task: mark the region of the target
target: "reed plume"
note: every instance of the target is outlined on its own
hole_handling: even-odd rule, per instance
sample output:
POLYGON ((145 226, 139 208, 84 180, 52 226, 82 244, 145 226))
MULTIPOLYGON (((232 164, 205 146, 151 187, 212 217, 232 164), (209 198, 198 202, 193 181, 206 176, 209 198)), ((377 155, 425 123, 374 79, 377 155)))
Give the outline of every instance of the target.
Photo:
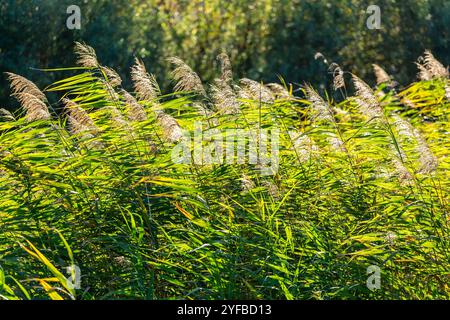
POLYGON ((429 50, 425 50, 424 56, 419 57, 418 61, 416 64, 419 70, 418 77, 421 80, 426 81, 430 80, 434 78, 448 78, 449 74, 448 68, 444 67, 434 56, 429 50))
POLYGON ((26 112, 26 119, 30 122, 40 120, 47 120, 51 118, 48 108, 46 104, 47 100, 44 94, 34 83, 27 79, 19 75, 12 73, 6 73, 10 82, 10 86, 12 91, 12 95, 17 99, 26 112))
POLYGON ((270 181, 265 180, 265 181, 262 182, 262 187, 263 185, 266 189, 268 193, 275 201, 279 200, 281 195, 281 191, 280 190, 276 184, 270 181))
POLYGON ((79 42, 75 42, 75 47, 74 51, 77 56, 78 57, 77 62, 80 66, 88 68, 95 68, 99 67, 99 63, 98 62, 96 53, 94 49, 90 46, 84 43, 79 42))
POLYGON ((421 133, 417 129, 413 127, 411 123, 397 115, 394 115, 394 125, 399 135, 406 138, 411 140, 415 140, 416 144, 416 151, 419 155, 419 163, 420 165, 419 172, 424 174, 428 174, 436 170, 438 165, 438 160, 430 149, 429 145, 423 137, 421 133))
POLYGON ((334 63, 332 63, 329 67, 329 71, 332 73, 333 77, 333 88, 335 91, 341 88, 344 88, 345 86, 344 73, 343 71, 338 64, 334 63))
POLYGON ((226 83, 230 85, 233 80, 233 75, 231 62, 229 56, 224 52, 223 52, 217 56, 217 60, 218 60, 220 64, 221 74, 221 80, 226 83))
POLYGON ((112 105, 108 105, 100 109, 104 111, 107 116, 112 123, 115 128, 123 130, 127 132, 128 133, 132 133, 133 129, 130 125, 129 123, 124 117, 122 113, 116 106, 112 105))
POLYGON ((155 77, 147 72, 146 68, 143 62, 136 57, 135 64, 131 70, 131 76, 138 100, 152 100, 156 99, 161 92, 158 84, 155 77))
POLYGON ((345 144, 337 135, 333 134, 329 134, 327 140, 329 144, 334 150, 343 152, 347 152, 347 147, 346 149, 345 144))
POLYGON ((244 78, 239 81, 240 85, 239 90, 239 97, 243 99, 248 99, 260 101, 264 103, 274 103, 274 96, 272 92, 266 87, 262 84, 256 81, 246 78, 244 78))
POLYGON ((332 112, 327 102, 325 102, 322 98, 311 86, 307 85, 306 85, 305 89, 306 97, 309 102, 311 102, 312 108, 315 113, 314 117, 320 120, 324 121, 333 122, 334 121, 333 117, 332 112))
POLYGON ((241 190, 246 193, 255 188, 256 186, 254 182, 251 177, 246 174, 242 174, 241 179, 241 190))
POLYGON ((424 64, 427 69, 431 74, 434 77, 442 77, 447 78, 449 75, 448 68, 445 68, 433 55, 430 50, 426 50, 424 54, 424 64))
POLYGON ((240 106, 239 101, 238 103, 237 97, 231 86, 225 81, 221 79, 215 79, 214 83, 211 87, 210 95, 213 101, 214 105, 220 113, 225 114, 235 114, 239 112, 240 106))
POLYGON ((45 94, 31 81, 19 75, 10 72, 6 72, 7 77, 10 83, 10 87, 13 95, 15 95, 23 92, 29 94, 42 101, 45 102, 47 101, 45 94))
POLYGON ((127 113, 128 119, 133 122, 138 122, 147 120, 147 115, 145 110, 143 106, 140 104, 138 102, 131 94, 124 90, 121 91, 121 92, 123 96, 126 106, 125 108, 127 113))
POLYGON ((292 97, 287 89, 283 86, 277 83, 270 83, 266 85, 273 94, 277 99, 290 100, 292 99, 292 97))
POLYGON ((403 162, 396 157, 394 157, 391 162, 392 165, 394 170, 393 174, 398 178, 401 185, 411 185, 413 178, 410 172, 406 167, 403 162))
POLYGON ((118 74, 114 69, 107 67, 102 66, 101 69, 104 74, 105 74, 108 81, 111 85, 112 87, 116 87, 121 85, 122 81, 121 77, 118 74))
POLYGON ((94 122, 86 111, 76 103, 69 99, 62 99, 65 106, 66 111, 68 114, 69 128, 70 134, 77 135, 83 133, 87 133, 87 135, 91 136, 99 131, 94 122))
POLYGON ((318 147, 310 137, 303 133, 295 131, 296 132, 289 132, 289 136, 292 142, 293 149, 297 156, 299 162, 303 163, 309 161, 311 157, 315 156, 319 149, 318 147))
POLYGON ((428 81, 432 79, 433 77, 430 71, 423 65, 419 63, 416 63, 417 66, 419 70, 418 74, 418 78, 423 81, 428 81))
POLYGON ((191 91, 199 94, 206 97, 206 92, 204 88, 201 80, 197 73, 196 73, 181 59, 177 57, 172 57, 167 60, 176 67, 171 74, 172 78, 177 82, 174 88, 176 92, 177 91, 191 91))
POLYGON ((372 65, 376 79, 377 84, 380 85, 384 83, 385 83, 390 86, 393 84, 392 79, 389 75, 383 68, 376 64, 372 64, 372 65))
POLYGON ((9 111, 5 109, 1 108, 0 109, 0 119, 2 118, 8 121, 15 121, 15 118, 13 114, 9 111))
POLYGON ((356 90, 356 98, 354 99, 360 107, 361 113, 369 118, 375 118, 383 116, 383 111, 380 104, 374 94, 372 90, 365 82, 355 75, 352 75, 353 82, 356 90))
POLYGON ((177 142, 181 139, 183 135, 182 130, 176 119, 169 115, 161 111, 157 114, 157 121, 158 123, 161 127, 163 131, 164 138, 168 141, 174 143, 172 142, 177 142))

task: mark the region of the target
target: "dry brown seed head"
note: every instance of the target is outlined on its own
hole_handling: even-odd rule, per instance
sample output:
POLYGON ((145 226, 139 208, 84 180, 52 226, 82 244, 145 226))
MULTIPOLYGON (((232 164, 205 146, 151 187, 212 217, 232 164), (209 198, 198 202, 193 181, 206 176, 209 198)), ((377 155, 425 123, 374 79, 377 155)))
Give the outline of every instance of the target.
POLYGON ((372 64, 376 78, 376 81, 378 85, 385 83, 389 85, 393 84, 392 83, 392 80, 390 76, 388 74, 383 68, 376 64, 372 64))
POLYGON ((262 84, 256 81, 246 78, 239 80, 240 86, 239 94, 240 92, 240 98, 249 99, 260 101, 264 103, 274 103, 274 96, 272 92, 266 87, 262 84))
POLYGON ((90 68, 95 68, 99 66, 99 65, 96 54, 94 49, 88 45, 84 43, 79 42, 75 42, 75 50, 74 48, 75 53, 78 57, 77 63, 81 66, 83 67, 90 68))
POLYGON ((161 92, 158 84, 155 77, 147 72, 146 68, 143 62, 136 57, 135 64, 131 70, 131 76, 136 93, 139 100, 152 100, 156 99, 161 92))
POLYGON ((201 80, 197 73, 196 73, 181 59, 177 57, 172 57, 167 60, 176 67, 171 74, 173 79, 177 82, 174 88, 175 91, 192 91, 201 95, 206 96, 206 92, 204 88, 201 80))

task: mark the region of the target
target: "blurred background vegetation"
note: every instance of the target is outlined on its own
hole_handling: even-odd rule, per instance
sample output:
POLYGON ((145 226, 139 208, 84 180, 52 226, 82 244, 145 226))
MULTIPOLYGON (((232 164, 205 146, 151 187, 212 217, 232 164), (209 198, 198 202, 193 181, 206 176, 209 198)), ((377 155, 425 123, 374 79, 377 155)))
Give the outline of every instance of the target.
MULTIPOLYGON (((0 0, 0 72, 10 71, 26 76, 43 88, 60 76, 56 73, 43 73, 32 68, 51 68, 71 66, 75 64, 72 47, 75 40, 82 40, 95 48, 102 63, 116 69, 125 80, 125 87, 129 81, 129 69, 135 56, 141 57, 166 91, 170 90, 169 65, 165 58, 175 55, 180 57, 193 67, 205 81, 211 80, 217 72, 215 56, 225 49, 232 58, 235 74, 267 82, 276 80, 279 74, 291 83, 309 82, 322 89, 327 89, 327 66, 314 58, 315 52, 321 52, 330 61, 337 62, 347 71, 355 72, 369 82, 373 81, 371 64, 376 63, 385 68, 401 84, 406 84, 415 79, 416 68, 413 62, 428 47, 437 58, 447 64, 450 59, 449 37, 450 13, 450 0, 333 0, 202 0, 83 0, 0 0), (370 30, 366 27, 367 7, 371 4, 378 4, 382 11, 382 30, 370 30), (67 7, 73 4, 79 5, 82 13, 81 30, 68 30, 66 26, 67 7)), ((9 97, 9 88, 3 73, 0 78, 0 107, 14 108, 16 103, 9 97)))

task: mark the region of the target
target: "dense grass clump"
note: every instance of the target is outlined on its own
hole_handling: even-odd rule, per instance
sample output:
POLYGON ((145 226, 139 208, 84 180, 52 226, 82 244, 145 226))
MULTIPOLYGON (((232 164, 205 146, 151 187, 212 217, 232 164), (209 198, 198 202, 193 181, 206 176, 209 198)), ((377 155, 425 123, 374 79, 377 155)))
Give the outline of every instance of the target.
MULTIPOLYGON (((131 71, 134 86, 133 93, 125 92, 115 71, 99 64, 94 49, 77 43, 78 74, 54 83, 42 91, 30 81, 15 74, 8 74, 13 94, 22 105, 22 113, 0 112, 0 297, 6 299, 107 299, 128 298, 153 299, 446 299, 450 297, 449 277, 450 246, 449 233, 450 150, 449 127, 450 85, 447 71, 428 51, 419 66, 421 80, 401 90, 394 89, 392 79, 378 66, 374 67, 380 84, 374 90, 354 74, 349 85, 346 72, 336 65, 332 66, 335 88, 342 96, 341 100, 326 99, 308 85, 294 91, 287 83, 266 85, 249 79, 234 80, 229 59, 224 53, 220 55, 221 75, 206 88, 197 74, 179 58, 171 58, 176 93, 162 96, 157 82, 139 59, 131 71), (194 161, 173 162, 173 151, 187 134, 199 129, 197 123, 221 136, 229 129, 279 129, 278 169, 272 175, 262 174, 258 161, 201 163, 194 161), (366 285, 367 267, 377 265, 381 271, 381 288, 371 291, 366 285), (81 287, 72 287, 66 267, 77 265, 81 273, 81 287), (50 106, 45 95, 48 91, 61 95, 61 106, 50 106)), ((210 148, 213 142, 202 141, 203 148, 210 148)), ((246 144, 260 137, 248 135, 246 144)))

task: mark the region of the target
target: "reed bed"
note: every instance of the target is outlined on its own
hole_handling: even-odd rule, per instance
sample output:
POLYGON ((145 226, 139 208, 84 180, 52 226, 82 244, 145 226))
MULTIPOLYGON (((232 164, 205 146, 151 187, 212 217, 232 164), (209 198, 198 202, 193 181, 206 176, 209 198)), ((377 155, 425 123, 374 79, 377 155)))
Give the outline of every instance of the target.
POLYGON ((323 95, 307 84, 296 89, 284 82, 268 84, 249 79, 234 79, 229 57, 222 52, 216 81, 207 85, 180 57, 171 58, 175 92, 163 95, 156 79, 138 58, 130 73, 134 86, 126 90, 116 72, 100 63, 93 48, 77 42, 78 67, 66 69, 78 73, 41 89, 19 75, 8 73, 12 94, 23 108, 16 112, 0 111, 0 299, 450 299, 449 197, 450 191, 449 87, 448 70, 428 52, 418 61, 419 79, 400 90, 381 66, 373 65, 378 85, 373 89, 356 75, 350 74, 335 64, 330 66, 336 91, 343 94, 339 101, 323 95), (272 175, 261 175, 257 163, 174 163, 171 152, 187 133, 194 133, 196 121, 219 133, 229 129, 280 128, 279 169, 272 175), (366 287, 367 267, 377 265, 381 271, 381 286, 377 291, 366 287), (77 265, 81 273, 80 288, 71 287, 67 267, 77 265), (50 93, 60 96, 58 104, 51 105, 45 96, 50 93))

